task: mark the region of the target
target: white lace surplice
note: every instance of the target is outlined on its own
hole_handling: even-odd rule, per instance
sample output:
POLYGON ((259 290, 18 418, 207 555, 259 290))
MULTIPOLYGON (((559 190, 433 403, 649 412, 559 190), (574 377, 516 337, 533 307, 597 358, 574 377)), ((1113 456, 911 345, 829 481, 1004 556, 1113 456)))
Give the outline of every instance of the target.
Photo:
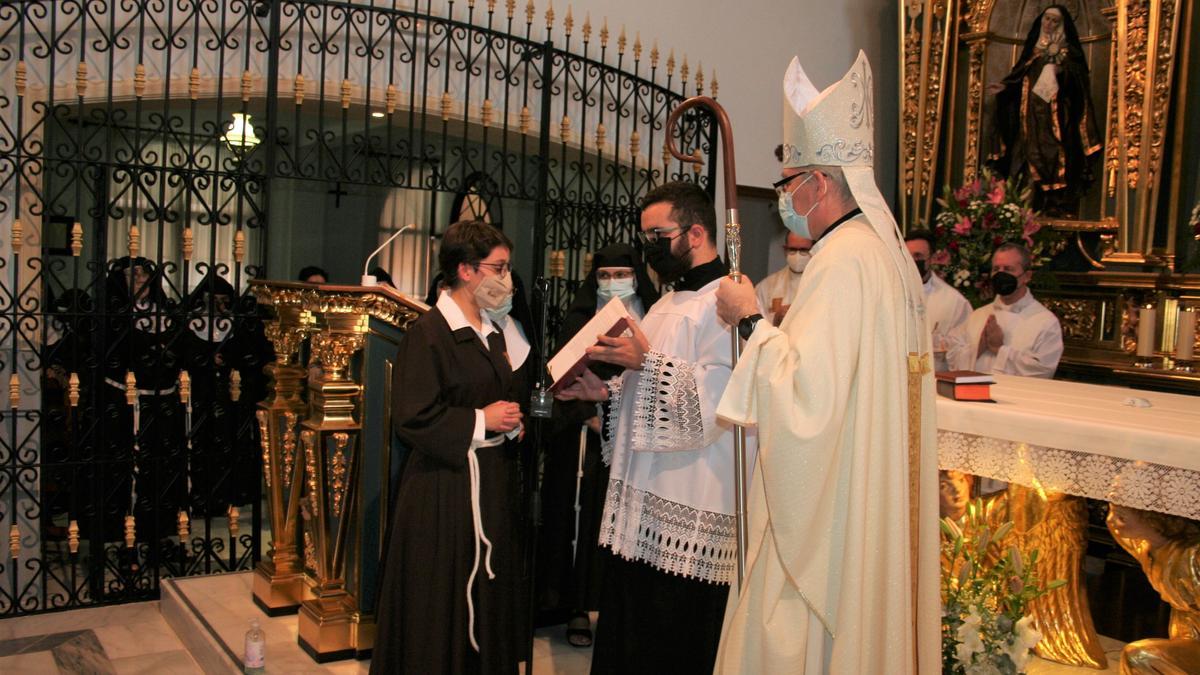
MULTIPOLYGON (((732 425, 717 419, 714 411, 731 373, 730 328, 715 318, 717 280, 696 291, 673 292, 660 299, 641 322, 652 348, 641 371, 628 371, 611 383, 612 397, 603 454, 612 463, 599 543, 627 559, 643 561, 664 571, 715 583, 730 583, 734 574, 736 544, 735 540, 732 425)), ((754 445, 752 435, 747 444, 751 459, 754 445)))

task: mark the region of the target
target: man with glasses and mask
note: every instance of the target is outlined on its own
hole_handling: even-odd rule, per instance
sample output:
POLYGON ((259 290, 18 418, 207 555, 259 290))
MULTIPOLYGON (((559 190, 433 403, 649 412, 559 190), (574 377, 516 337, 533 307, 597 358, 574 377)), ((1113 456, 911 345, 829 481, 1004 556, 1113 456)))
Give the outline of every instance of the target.
POLYGON ((995 297, 994 301, 975 310, 966 322, 948 336, 947 360, 952 369, 1048 378, 1053 377, 1063 352, 1062 330, 1058 318, 1034 298, 1028 286, 1032 276, 1030 251, 1020 243, 1011 242, 1000 245, 993 254, 990 281, 995 297))
POLYGON ((716 289, 729 270, 716 251, 716 212, 707 194, 694 183, 669 183, 652 190, 642 201, 641 236, 646 258, 662 282, 672 286, 627 337, 599 337, 597 346, 588 349, 592 359, 624 368, 622 374, 605 382, 588 370, 559 396, 565 399, 609 401, 602 454, 611 464, 599 543, 610 550, 592 661, 592 673, 663 672, 703 673, 712 671, 729 586, 734 576, 736 552, 732 425, 716 419, 715 410, 732 370, 728 325, 716 318, 716 289))
POLYGON ((962 294, 933 273, 930 262, 934 248, 932 232, 925 230, 912 230, 905 235, 905 244, 915 263, 922 280, 927 312, 927 323, 931 332, 934 352, 934 369, 939 372, 949 369, 945 354, 946 346, 946 336, 966 320, 971 312, 971 305, 962 294))
POLYGON ((761 281, 756 288, 756 292, 759 304, 765 311, 764 317, 774 325, 778 326, 782 321, 799 286, 800 279, 811 257, 810 251, 814 242, 810 239, 788 232, 783 246, 786 258, 785 266, 761 281))
POLYGON ((759 451, 748 490, 748 520, 745 579, 729 600, 715 673, 931 673, 939 670, 940 632, 937 471, 932 376, 928 367, 929 343, 921 281, 874 179, 873 75, 862 52, 842 79, 819 93, 794 58, 784 79, 783 179, 776 183, 782 220, 793 233, 816 242, 791 308, 778 328, 762 318, 749 281, 722 280, 715 308, 724 323, 735 325, 746 344, 717 410, 722 418, 757 429, 759 451))

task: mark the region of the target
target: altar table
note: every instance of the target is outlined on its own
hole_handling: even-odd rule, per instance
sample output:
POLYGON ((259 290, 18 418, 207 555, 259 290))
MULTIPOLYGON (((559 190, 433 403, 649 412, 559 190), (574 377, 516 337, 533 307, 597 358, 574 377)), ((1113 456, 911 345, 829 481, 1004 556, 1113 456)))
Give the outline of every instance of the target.
POLYGON ((1009 482, 1012 487, 1001 497, 1017 522, 1013 536, 1019 546, 1040 549, 1039 577, 1045 582, 1064 577, 1069 584, 1032 603, 1030 612, 1044 636, 1036 649, 1042 657, 1067 664, 1104 668, 1107 662, 1094 629, 1083 586, 1082 561, 1086 545, 1086 498, 1200 520, 1200 397, 1034 378, 998 375, 991 391, 994 403, 957 401, 939 396, 937 403, 939 468, 1009 482))
POLYGON ((1121 505, 1200 519, 1200 397, 1026 377, 997 375, 991 392, 996 403, 963 402, 939 397, 937 403, 939 467, 1049 491, 1102 500, 1121 505))

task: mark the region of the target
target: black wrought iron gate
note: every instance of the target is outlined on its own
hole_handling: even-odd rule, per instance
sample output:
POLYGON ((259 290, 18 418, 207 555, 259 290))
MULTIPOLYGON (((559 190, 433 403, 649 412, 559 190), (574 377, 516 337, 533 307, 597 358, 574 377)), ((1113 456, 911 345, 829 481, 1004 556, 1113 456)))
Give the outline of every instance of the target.
MULTIPOLYGON (((667 158, 663 148, 665 116, 685 91, 704 92, 704 75, 635 36, 513 1, 498 3, 290 0, 26 0, 0 4, 0 374, 10 387, 0 418, 0 525, 9 545, 0 559, 0 616, 154 597, 160 578, 249 569, 261 554, 260 453, 253 409, 265 386, 261 367, 273 357, 245 283, 251 278, 291 273, 264 268, 269 240, 271 191, 280 179, 463 193, 533 204, 534 221, 505 227, 532 227, 536 251, 524 275, 549 277, 553 323, 586 271, 586 252, 613 241, 633 239, 638 195, 664 179, 696 179, 712 187, 714 165, 703 176, 667 158)), ((712 130, 708 120, 696 119, 680 144, 708 156, 712 130)))

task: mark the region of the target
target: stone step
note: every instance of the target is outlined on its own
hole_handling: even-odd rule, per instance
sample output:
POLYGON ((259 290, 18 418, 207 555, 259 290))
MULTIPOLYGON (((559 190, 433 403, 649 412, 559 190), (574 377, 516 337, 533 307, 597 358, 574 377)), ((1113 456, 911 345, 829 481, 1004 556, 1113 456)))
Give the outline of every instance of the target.
POLYGON ((252 600, 252 571, 227 574, 179 579, 162 580, 161 612, 205 674, 218 675, 242 672, 245 633, 250 627, 250 620, 257 618, 266 636, 266 673, 329 673, 341 675, 367 674, 370 661, 347 660, 318 665, 298 644, 298 616, 294 614, 269 618, 252 600))

